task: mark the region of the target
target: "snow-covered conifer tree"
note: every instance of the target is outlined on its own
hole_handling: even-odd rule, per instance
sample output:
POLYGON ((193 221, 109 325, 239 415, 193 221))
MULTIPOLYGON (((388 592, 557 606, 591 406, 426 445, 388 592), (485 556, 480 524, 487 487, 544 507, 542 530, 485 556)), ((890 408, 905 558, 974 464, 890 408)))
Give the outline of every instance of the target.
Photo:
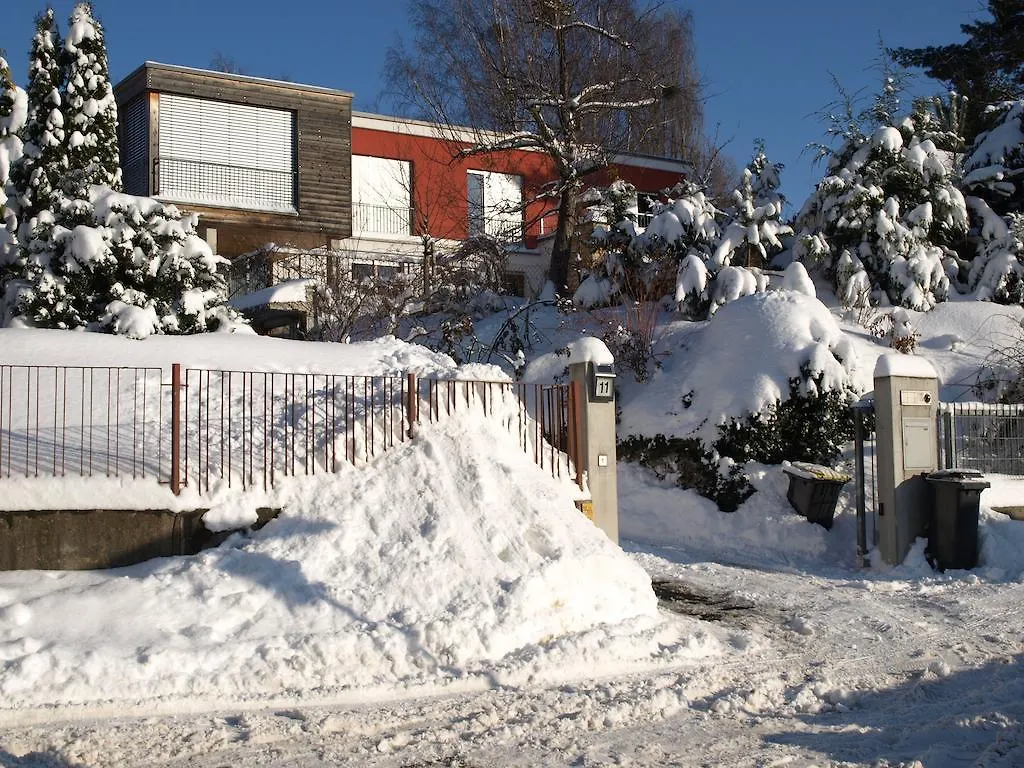
POLYGON ((24 144, 22 156, 12 164, 8 203, 18 217, 19 229, 31 231, 33 219, 41 212, 53 207, 68 167, 62 107, 62 71, 59 60, 59 38, 53 12, 49 9, 37 17, 35 35, 32 42, 30 57, 28 94, 28 112, 21 136, 24 144))
POLYGON ((717 271, 728 265, 751 267, 764 267, 772 257, 784 248, 779 238, 792 233, 791 228, 781 220, 785 200, 779 191, 779 172, 782 168, 768 160, 761 145, 757 145, 753 159, 743 171, 739 185, 732 193, 732 220, 725 229, 713 257, 713 266, 717 271))
POLYGON ((963 187, 970 194, 983 198, 991 208, 1000 213, 1024 210, 1024 99, 995 105, 989 114, 990 128, 979 135, 964 161, 963 187))
POLYGON ((925 311, 947 298, 950 274, 956 275, 960 266, 954 248, 962 243, 968 227, 966 201, 954 182, 949 153, 938 149, 927 132, 932 124, 921 111, 897 123, 877 128, 872 135, 835 153, 846 160, 819 184, 797 220, 802 239, 822 235, 829 251, 822 260, 827 275, 836 281, 837 294, 854 301, 862 292, 865 276, 869 279, 874 300, 925 311))
POLYGON ((184 216, 173 206, 165 205, 151 198, 129 196, 100 185, 91 186, 88 199, 65 199, 57 212, 41 212, 34 236, 24 248, 34 269, 32 280, 18 290, 14 312, 20 324, 51 328, 103 330, 139 338, 155 333, 177 334, 202 332, 233 324, 238 317, 223 305, 227 297, 224 279, 217 269, 224 263, 195 232, 196 216, 184 216))
POLYGON ((17 240, 17 220, 12 209, 7 206, 7 189, 11 164, 22 155, 22 142, 18 134, 24 125, 27 107, 26 93, 14 84, 7 61, 0 55, 0 324, 3 320, 5 288, 9 278, 14 276, 18 253, 17 240))
POLYGON ((68 185, 70 194, 82 194, 89 184, 101 184, 116 190, 122 188, 117 137, 117 109, 109 77, 103 28, 93 15, 91 3, 79 3, 71 14, 63 48, 63 59, 65 78, 64 115, 69 168, 68 185))

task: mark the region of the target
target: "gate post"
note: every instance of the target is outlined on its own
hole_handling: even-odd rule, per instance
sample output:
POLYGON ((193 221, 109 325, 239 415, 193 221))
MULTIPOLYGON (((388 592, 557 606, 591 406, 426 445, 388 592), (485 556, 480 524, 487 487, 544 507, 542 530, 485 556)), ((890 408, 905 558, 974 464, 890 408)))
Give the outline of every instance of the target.
POLYGON ((936 436, 938 396, 938 377, 930 362, 922 358, 900 354, 884 354, 878 360, 874 372, 878 473, 878 518, 879 548, 883 559, 892 566, 901 563, 917 538, 926 535, 930 505, 930 492, 924 477, 938 468, 938 446, 936 436))
POLYGON ((581 416, 577 434, 581 437, 577 455, 582 467, 577 466, 577 471, 585 471, 592 501, 593 521, 615 544, 619 542, 616 464, 616 440, 613 357, 601 341, 586 338, 570 346, 570 376, 580 396, 577 413, 581 416), (601 347, 595 349, 594 342, 601 347))

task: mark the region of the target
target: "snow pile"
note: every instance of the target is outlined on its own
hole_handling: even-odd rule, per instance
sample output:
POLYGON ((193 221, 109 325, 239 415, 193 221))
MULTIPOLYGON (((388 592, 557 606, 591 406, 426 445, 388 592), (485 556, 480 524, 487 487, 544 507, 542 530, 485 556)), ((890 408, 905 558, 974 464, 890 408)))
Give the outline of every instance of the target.
MULTIPOLYGON (((791 379, 800 376, 802 366, 822 376, 821 387, 837 391, 851 387, 858 370, 853 348, 827 308, 820 301, 797 291, 781 290, 747 297, 724 305, 703 328, 680 322, 668 329, 661 344, 669 354, 646 386, 626 386, 623 393, 620 435, 698 436, 709 444, 717 437, 717 427, 731 418, 757 413, 772 403, 789 398, 791 379)), ((861 376, 857 389, 867 389, 861 376)))
MULTIPOLYGON (((347 468, 334 477, 290 485, 281 516, 258 532, 195 557, 160 560, 114 571, 53 574, 0 573, 0 688, 5 707, 175 695, 268 694, 312 688, 367 688, 430 683, 440 686, 504 662, 515 677, 514 655, 543 656, 544 646, 583 633, 568 658, 563 646, 559 666, 643 661, 667 652, 665 642, 690 642, 660 625, 648 577, 574 508, 569 481, 554 480, 522 453, 504 430, 484 422, 455 419, 380 459, 370 470, 347 468)), ((691 644, 695 655, 715 652, 711 640, 691 644)))

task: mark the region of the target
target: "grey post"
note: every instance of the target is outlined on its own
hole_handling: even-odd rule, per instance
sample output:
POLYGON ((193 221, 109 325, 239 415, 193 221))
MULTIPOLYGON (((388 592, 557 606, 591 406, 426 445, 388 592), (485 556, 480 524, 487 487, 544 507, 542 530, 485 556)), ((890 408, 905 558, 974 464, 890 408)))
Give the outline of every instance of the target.
POLYGON ((582 421, 580 432, 582 439, 581 457, 592 499, 594 523, 615 543, 619 541, 616 465, 616 435, 614 389, 614 375, 604 369, 611 366, 597 366, 592 362, 576 362, 569 365, 571 380, 580 382, 580 389, 583 393, 581 409, 582 421))
POLYGON ((874 371, 878 489, 878 527, 880 552, 885 562, 895 565, 901 563, 917 537, 926 535, 931 495, 924 476, 936 470, 938 463, 936 425, 938 398, 938 377, 928 360, 907 355, 888 354, 880 357, 874 371))

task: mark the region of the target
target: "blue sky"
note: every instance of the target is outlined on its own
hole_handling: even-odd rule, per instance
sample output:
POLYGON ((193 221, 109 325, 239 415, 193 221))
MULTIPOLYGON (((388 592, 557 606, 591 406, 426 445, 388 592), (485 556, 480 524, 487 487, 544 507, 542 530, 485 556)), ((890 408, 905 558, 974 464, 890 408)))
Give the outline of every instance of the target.
MULTIPOLYGON (((959 25, 979 17, 982 0, 862 0, 850 4, 824 0, 785 0, 772 4, 740 0, 683 4, 694 10, 698 63, 706 85, 706 116, 709 132, 714 133, 741 167, 749 158, 755 138, 764 138, 770 158, 784 163, 783 190, 797 208, 823 174, 803 148, 809 142, 823 140, 825 127, 817 115, 836 95, 833 73, 849 92, 873 88, 881 79, 873 67, 878 56, 879 38, 892 47, 948 43, 960 39, 959 25)), ((139 0, 94 0, 94 7, 106 30, 112 80, 117 82, 146 60, 207 68, 217 53, 234 60, 245 73, 335 88, 354 93, 356 109, 376 111, 385 52, 406 30, 406 5, 401 1, 380 3, 345 0, 294 0, 288 4, 261 0, 175 0, 166 4, 139 0)), ((0 30, 0 49, 5 49, 18 83, 24 86, 34 17, 46 4, 32 0, 4 0, 4 23, 0 30)), ((74 1, 60 0, 52 3, 63 31, 74 1)), ((916 90, 931 93, 938 86, 921 78, 916 90)))

